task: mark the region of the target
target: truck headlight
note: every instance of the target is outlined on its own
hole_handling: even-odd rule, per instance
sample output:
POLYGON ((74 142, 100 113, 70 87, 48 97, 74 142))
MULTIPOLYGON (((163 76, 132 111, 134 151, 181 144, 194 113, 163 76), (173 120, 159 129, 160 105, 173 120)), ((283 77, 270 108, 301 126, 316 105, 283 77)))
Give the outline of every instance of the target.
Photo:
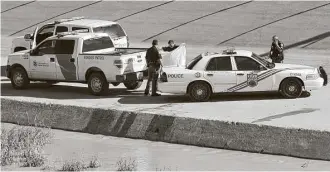
POLYGON ((306 76, 306 80, 314 80, 320 77, 319 76, 318 74, 309 74, 306 76))

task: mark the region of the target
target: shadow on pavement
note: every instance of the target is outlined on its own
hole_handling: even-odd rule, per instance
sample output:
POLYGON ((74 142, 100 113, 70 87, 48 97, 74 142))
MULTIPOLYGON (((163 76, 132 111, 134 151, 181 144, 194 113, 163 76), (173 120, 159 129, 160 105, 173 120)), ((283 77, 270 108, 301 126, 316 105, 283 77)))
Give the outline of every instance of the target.
POLYGON ((94 96, 89 93, 88 90, 87 86, 85 87, 68 86, 58 85, 49 86, 48 84, 44 83, 31 83, 27 89, 21 90, 17 90, 13 88, 12 89, 11 83, 1 83, 1 96, 10 96, 14 97, 18 96, 23 97, 46 98, 51 99, 92 99, 113 98, 117 97, 120 95, 126 95, 143 94, 143 92, 135 91, 129 91, 125 88, 111 88, 110 86, 109 92, 107 95, 103 96, 94 96))
MULTIPOLYGON (((191 102, 188 96, 184 95, 163 95, 159 97, 144 96, 136 95, 124 95, 118 97, 123 97, 117 101, 122 104, 157 104, 176 103, 197 103, 195 102, 191 102)), ((271 93, 267 92, 269 93, 231 93, 217 94, 213 95, 209 102, 217 102, 238 101, 248 101, 265 100, 269 100, 286 99, 282 97, 282 96, 275 92, 276 93, 271 93)), ((301 98, 305 98, 310 96, 310 92, 303 92, 303 93, 299 99, 301 98)))

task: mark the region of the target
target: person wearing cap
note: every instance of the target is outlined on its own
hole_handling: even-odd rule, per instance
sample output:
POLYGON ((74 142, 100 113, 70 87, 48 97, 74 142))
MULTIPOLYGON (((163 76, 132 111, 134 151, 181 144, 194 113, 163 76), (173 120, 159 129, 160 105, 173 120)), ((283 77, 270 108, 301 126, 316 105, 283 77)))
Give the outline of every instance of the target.
POLYGON ((175 45, 173 40, 169 40, 168 42, 168 46, 166 47, 162 47, 162 50, 165 51, 170 52, 179 47, 180 46, 175 45))
POLYGON ((152 47, 147 50, 146 55, 146 59, 148 70, 148 79, 144 94, 147 95, 149 94, 150 86, 151 81, 152 83, 152 92, 151 96, 158 96, 162 95, 156 92, 158 87, 158 83, 157 83, 159 72, 159 71, 161 64, 161 55, 158 50, 157 46, 158 44, 158 40, 153 40, 152 43, 152 47))
POLYGON ((273 41, 271 46, 271 50, 270 51, 269 56, 272 60, 273 63, 283 63, 284 57, 283 51, 284 49, 284 44, 280 41, 279 40, 278 36, 274 35, 272 38, 272 42, 273 41))

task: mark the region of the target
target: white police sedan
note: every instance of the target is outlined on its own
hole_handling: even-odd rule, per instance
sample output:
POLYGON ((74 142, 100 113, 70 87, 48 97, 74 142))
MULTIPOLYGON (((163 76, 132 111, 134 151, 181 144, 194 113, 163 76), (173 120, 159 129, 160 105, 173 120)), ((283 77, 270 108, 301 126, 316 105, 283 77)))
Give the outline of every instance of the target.
POLYGON ((318 89, 327 84, 327 75, 322 67, 317 68, 308 66, 278 63, 271 63, 250 51, 229 49, 219 53, 205 53, 201 54, 188 63, 186 67, 164 67, 160 76, 158 88, 161 92, 179 94, 188 94, 192 101, 208 101, 210 97, 213 93, 230 92, 254 92, 277 91, 287 98, 298 98, 304 90, 308 91, 318 89))

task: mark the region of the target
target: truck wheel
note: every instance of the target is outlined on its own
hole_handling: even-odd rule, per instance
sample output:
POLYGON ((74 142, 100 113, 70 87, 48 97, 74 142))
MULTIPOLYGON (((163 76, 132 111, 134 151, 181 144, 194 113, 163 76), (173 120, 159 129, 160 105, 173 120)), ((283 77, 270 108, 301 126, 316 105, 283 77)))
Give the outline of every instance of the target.
POLYGON ((112 82, 110 83, 114 86, 117 86, 121 83, 119 82, 112 82))
POLYGON ((11 75, 11 83, 13 87, 13 88, 18 89, 23 89, 27 88, 27 87, 30 82, 30 81, 25 70, 21 67, 17 67, 13 69, 12 68, 11 75))
POLYGON ((101 73, 97 72, 97 73, 95 72, 90 75, 88 79, 88 86, 89 92, 93 95, 99 96, 104 94, 108 91, 109 87, 109 84, 106 79, 101 73))
POLYGON ((302 93, 303 89, 302 88, 302 84, 298 79, 294 78, 288 78, 290 79, 285 79, 282 83, 280 87, 280 93, 286 98, 291 98, 289 99, 295 98, 299 98, 302 93))
POLYGON ((204 82, 196 82, 189 86, 188 91, 189 96, 192 101, 199 102, 203 102, 208 101, 212 93, 211 94, 211 89, 208 84, 207 84, 204 82))
POLYGON ((129 90, 135 90, 139 88, 140 86, 141 88, 142 82, 143 81, 133 81, 129 82, 124 82, 125 87, 129 90))

